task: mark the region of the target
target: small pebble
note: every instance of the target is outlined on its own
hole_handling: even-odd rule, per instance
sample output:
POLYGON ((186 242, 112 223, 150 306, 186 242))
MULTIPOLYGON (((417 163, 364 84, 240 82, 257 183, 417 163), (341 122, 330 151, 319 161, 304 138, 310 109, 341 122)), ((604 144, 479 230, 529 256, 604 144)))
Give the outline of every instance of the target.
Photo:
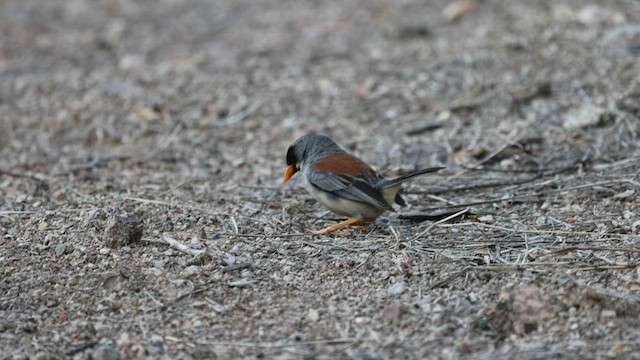
POLYGON ((388 288, 388 294, 391 295, 397 295, 403 293, 406 287, 406 285, 405 283, 401 281, 392 285, 388 288))
POLYGON ((319 319, 319 311, 316 309, 309 309, 308 313, 307 314, 307 319, 311 322, 317 322, 319 319))
POLYGON ((65 244, 58 244, 54 249, 54 251, 57 256, 61 256, 67 253, 69 253, 73 252, 73 248, 65 244))
POLYGON ((98 360, 119 360, 120 358, 118 351, 112 347, 100 346, 94 351, 93 356, 92 358, 98 360))
POLYGON ((124 217, 115 217, 111 225, 107 230, 105 238, 106 245, 112 248, 120 248, 124 246, 139 242, 142 236, 144 224, 142 219, 138 218, 124 217))

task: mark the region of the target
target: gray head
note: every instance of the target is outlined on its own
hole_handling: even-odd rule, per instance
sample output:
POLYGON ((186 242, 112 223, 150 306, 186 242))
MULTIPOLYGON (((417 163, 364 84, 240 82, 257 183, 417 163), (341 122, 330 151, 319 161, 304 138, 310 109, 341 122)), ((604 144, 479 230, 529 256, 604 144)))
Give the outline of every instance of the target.
POLYGON ((285 175, 285 182, 296 172, 299 171, 302 165, 309 162, 323 157, 330 154, 344 151, 332 140, 326 136, 311 133, 303 136, 290 145, 287 152, 286 161, 288 166, 287 171, 287 175, 285 175))

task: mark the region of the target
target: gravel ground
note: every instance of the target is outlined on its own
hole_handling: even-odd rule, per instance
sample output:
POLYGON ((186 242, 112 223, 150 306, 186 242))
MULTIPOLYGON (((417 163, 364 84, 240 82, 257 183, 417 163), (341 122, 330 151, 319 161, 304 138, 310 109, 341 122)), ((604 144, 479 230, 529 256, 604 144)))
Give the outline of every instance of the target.
POLYGON ((419 358, 468 359, 640 358, 640 204, 640 2, 633 0, 589 1, 462 0, 402 1, 3 0, 0 7, 0 359, 217 359, 238 358, 291 359, 386 359, 419 358), (326 134, 389 176, 428 166, 447 166, 439 174, 417 179, 405 188, 410 207, 386 214, 370 226, 321 237, 308 232, 338 220, 302 190, 300 179, 282 185, 287 145, 310 130, 326 134))

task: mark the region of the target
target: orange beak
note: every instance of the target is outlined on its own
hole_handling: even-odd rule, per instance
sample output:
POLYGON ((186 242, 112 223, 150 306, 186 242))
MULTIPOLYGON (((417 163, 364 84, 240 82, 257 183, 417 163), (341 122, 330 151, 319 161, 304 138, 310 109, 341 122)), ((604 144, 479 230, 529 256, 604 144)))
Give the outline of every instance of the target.
POLYGON ((288 165, 285 172, 284 179, 284 183, 287 183, 289 180, 297 171, 294 165, 288 165))

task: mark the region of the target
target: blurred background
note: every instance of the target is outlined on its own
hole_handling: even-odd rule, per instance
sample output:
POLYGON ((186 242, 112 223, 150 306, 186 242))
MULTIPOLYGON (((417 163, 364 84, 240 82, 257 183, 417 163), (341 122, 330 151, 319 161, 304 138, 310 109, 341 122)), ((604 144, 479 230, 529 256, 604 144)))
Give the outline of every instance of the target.
MULTIPOLYGON (((379 167, 408 169, 435 164, 468 163, 506 143, 528 142, 559 150, 557 142, 593 143, 594 130, 574 135, 571 131, 607 127, 603 134, 637 131, 639 19, 637 1, 588 2, 462 1, 179 1, 175 0, 33 1, 3 1, 0 5, 0 115, 2 120, 1 165, 4 170, 61 176, 110 177, 109 185, 121 190, 150 183, 168 187, 189 179, 221 190, 235 183, 276 183, 282 176, 274 173, 291 141, 310 130, 328 134, 345 146, 360 146, 360 155, 379 167), (100 165, 86 173, 68 172, 94 162, 100 165)), ((624 135, 614 149, 628 143, 624 135)))

